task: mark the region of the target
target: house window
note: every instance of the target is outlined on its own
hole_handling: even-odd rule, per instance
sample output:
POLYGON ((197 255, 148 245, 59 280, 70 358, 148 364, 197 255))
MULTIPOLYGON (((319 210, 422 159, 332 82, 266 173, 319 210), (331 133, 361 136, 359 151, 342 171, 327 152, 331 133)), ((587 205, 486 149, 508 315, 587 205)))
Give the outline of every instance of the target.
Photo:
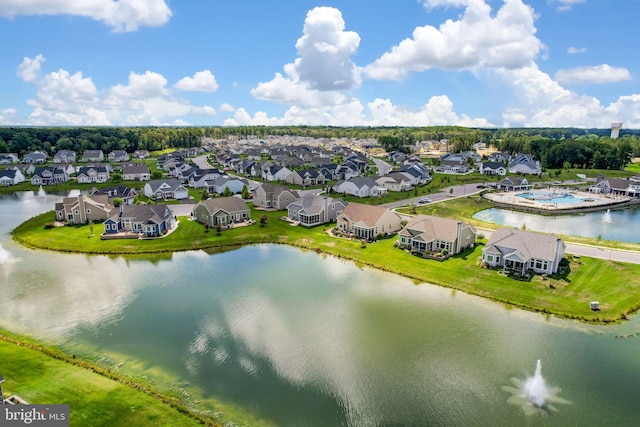
POLYGON ((79 210, 74 210, 74 214, 77 215, 79 214, 79 210))
POLYGON ((493 255, 486 255, 486 258, 487 262, 493 262, 494 260, 494 259, 493 255))
POLYGON ((90 214, 92 212, 90 211, 92 210, 88 209, 86 210, 87 214, 90 214))

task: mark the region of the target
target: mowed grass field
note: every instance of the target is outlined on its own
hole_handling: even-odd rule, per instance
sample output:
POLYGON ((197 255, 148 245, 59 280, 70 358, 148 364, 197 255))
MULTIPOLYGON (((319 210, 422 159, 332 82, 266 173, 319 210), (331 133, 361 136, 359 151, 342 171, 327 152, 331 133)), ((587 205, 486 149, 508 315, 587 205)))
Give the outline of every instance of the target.
MULTIPOLYGON (((563 277, 544 280, 539 275, 528 281, 520 281, 504 276, 500 271, 480 268, 482 243, 463 254, 452 257, 443 262, 419 258, 394 247, 395 237, 369 243, 363 248, 360 241, 333 237, 326 232, 330 227, 294 227, 278 219, 284 212, 267 212, 252 210, 252 218, 258 220, 262 214, 267 216, 266 224, 239 227, 222 231, 219 235, 214 228, 207 232, 201 224, 180 216, 178 228, 165 238, 150 240, 123 240, 103 241, 98 237, 102 230, 101 224, 78 226, 44 229, 44 223, 53 221, 53 211, 31 219, 14 230, 14 238, 25 245, 37 248, 95 254, 148 254, 200 249, 214 252, 249 244, 270 243, 287 244, 329 254, 424 282, 457 289, 529 310, 553 314, 564 317, 594 322, 612 322, 622 320, 640 307, 640 285, 636 279, 640 271, 640 266, 590 258, 570 258, 570 272, 563 277), (601 301, 601 311, 591 311, 589 301, 601 301)), ((456 212, 465 212, 485 205, 472 199, 464 199, 425 207, 426 214, 432 209, 442 216, 460 216, 456 212)))
MULTIPOLYGON (((96 373, 92 370, 58 359, 26 345, 0 339, 0 358, 2 371, 5 381, 2 385, 6 396, 16 394, 31 403, 54 404, 69 404, 71 426, 138 426, 142 427, 153 426, 200 426, 204 424, 162 401, 130 386, 96 373)), ((210 425, 219 425, 213 421, 204 422, 210 425)))

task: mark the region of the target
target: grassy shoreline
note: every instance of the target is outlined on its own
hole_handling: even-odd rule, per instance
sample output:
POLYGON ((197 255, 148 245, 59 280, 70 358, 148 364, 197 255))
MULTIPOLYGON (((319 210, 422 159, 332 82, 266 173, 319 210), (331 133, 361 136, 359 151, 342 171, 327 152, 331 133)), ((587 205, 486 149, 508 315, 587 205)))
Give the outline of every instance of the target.
MULTIPOLYGON (((482 246, 478 245, 472 250, 441 262, 418 258, 393 247, 395 237, 368 244, 363 249, 359 241, 331 237, 325 232, 327 227, 293 227, 278 218, 283 212, 252 211, 253 218, 266 213, 268 219, 265 226, 238 227, 218 233, 212 229, 207 232, 202 225, 180 216, 178 229, 165 238, 153 240, 123 240, 99 241, 100 224, 94 226, 95 236, 89 226, 59 227, 45 230, 44 223, 52 221, 53 211, 33 218, 18 226, 12 233, 15 240, 26 246, 33 248, 74 253, 112 255, 116 256, 166 254, 180 251, 199 250, 218 252, 253 244, 284 244, 323 253, 423 282, 459 290, 531 311, 551 314, 561 317, 595 323, 619 322, 640 309, 640 285, 634 285, 634 279, 640 272, 640 266, 584 257, 571 259, 571 271, 564 277, 545 280, 538 276, 525 283, 501 275, 498 271, 483 269, 478 266, 482 246), (594 300, 601 301, 601 311, 591 311, 588 302, 594 300)), ((483 208, 484 204, 469 198, 425 207, 423 212, 456 217, 476 208, 483 208)))
POLYGON ((221 423, 193 411, 177 399, 156 391, 148 384, 133 380, 110 369, 66 353, 58 348, 42 344, 28 337, 15 335, 0 329, 0 358, 3 362, 3 371, 6 381, 3 387, 7 395, 16 394, 32 403, 64 403, 70 405, 70 425, 119 425, 142 426, 150 425, 167 426, 181 425, 186 426, 202 425, 220 427, 221 423))

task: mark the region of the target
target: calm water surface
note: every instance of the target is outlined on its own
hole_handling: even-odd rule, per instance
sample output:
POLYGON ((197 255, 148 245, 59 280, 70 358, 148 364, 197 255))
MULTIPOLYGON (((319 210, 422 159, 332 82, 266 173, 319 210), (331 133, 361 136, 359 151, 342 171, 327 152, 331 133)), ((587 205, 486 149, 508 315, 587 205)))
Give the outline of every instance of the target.
POLYGON ((527 229, 531 230, 575 236, 594 238, 599 237, 604 240, 611 240, 632 243, 640 243, 640 208, 631 208, 619 210, 613 210, 609 212, 609 218, 605 218, 605 212, 595 212, 577 215, 569 215, 547 216, 496 208, 491 208, 473 214, 474 219, 485 221, 500 225, 519 228, 525 225, 527 229))
POLYGON ((50 210, 56 197, 38 198, 25 193, 15 197, 0 196, 0 242, 15 260, 0 266, 0 325, 71 348, 108 356, 124 369, 151 376, 157 370, 165 372, 205 394, 239 405, 278 425, 422 426, 427 425, 636 425, 640 412, 640 323, 637 315, 623 325, 608 327, 590 326, 525 312, 444 288, 421 284, 339 260, 283 246, 259 245, 212 256, 200 251, 174 254, 163 261, 62 254, 24 249, 12 241, 7 233, 36 210, 50 210), (538 358, 551 396, 544 411, 531 406, 521 397, 520 384, 533 373, 538 358))

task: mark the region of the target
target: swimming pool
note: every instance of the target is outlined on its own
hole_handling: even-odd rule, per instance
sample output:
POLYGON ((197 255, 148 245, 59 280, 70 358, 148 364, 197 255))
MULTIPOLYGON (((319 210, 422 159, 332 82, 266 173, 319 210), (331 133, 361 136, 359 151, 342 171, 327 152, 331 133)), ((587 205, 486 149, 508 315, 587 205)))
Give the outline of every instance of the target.
POLYGON ((556 192, 529 192, 517 194, 516 197, 518 197, 543 203, 562 204, 577 203, 583 201, 584 199, 575 196, 570 193, 566 192, 556 192))

